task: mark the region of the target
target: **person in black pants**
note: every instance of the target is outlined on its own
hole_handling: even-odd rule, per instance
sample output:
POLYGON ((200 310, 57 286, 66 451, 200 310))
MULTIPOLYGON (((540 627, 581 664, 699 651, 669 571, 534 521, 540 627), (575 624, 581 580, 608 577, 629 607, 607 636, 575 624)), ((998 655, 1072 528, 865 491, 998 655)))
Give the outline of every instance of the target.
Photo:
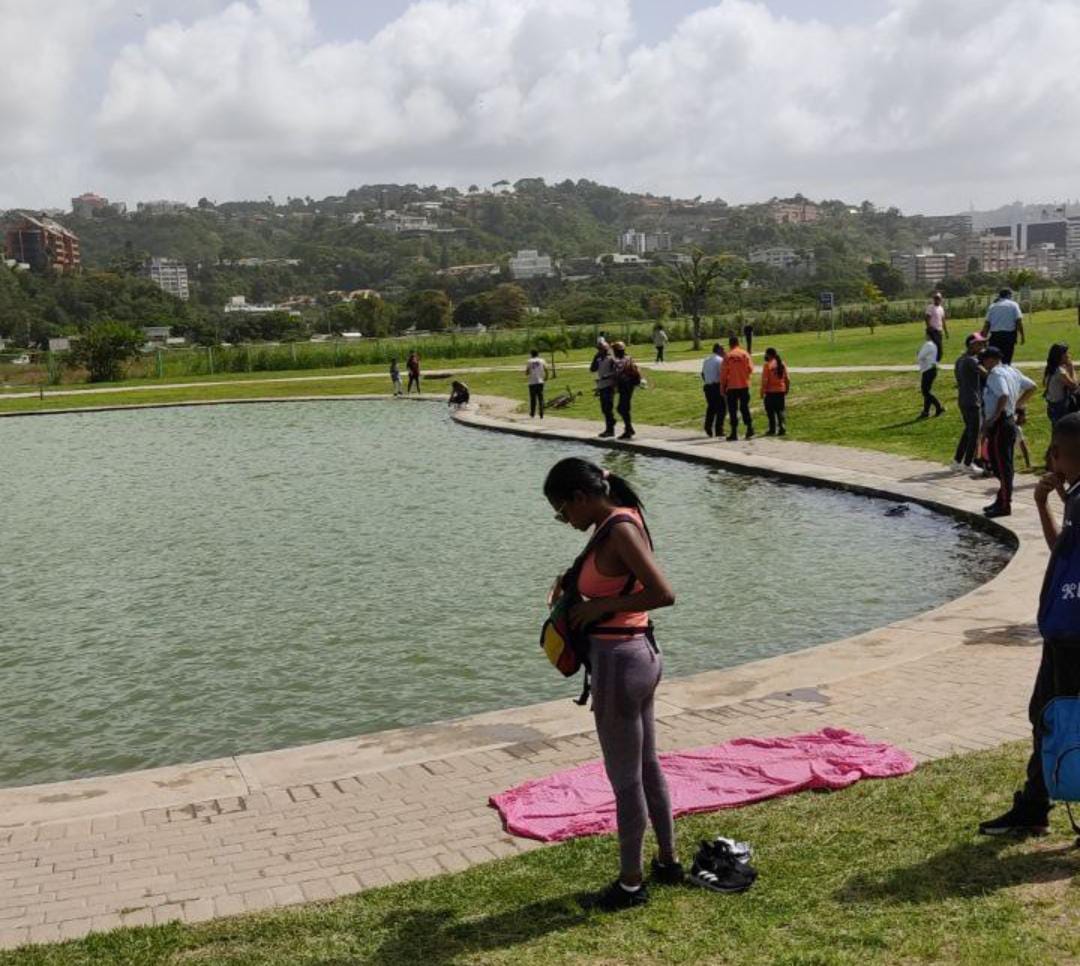
POLYGON ((635 434, 632 423, 631 413, 632 395, 639 381, 637 368, 632 358, 626 354, 626 348, 624 342, 616 341, 611 346, 614 357, 617 375, 616 381, 617 395, 617 404, 616 409, 624 425, 624 431, 618 438, 626 440, 632 439, 635 434))
POLYGON ((724 351, 720 343, 715 343, 712 349, 712 354, 705 359, 702 366, 701 374, 706 405, 704 428, 706 435, 710 437, 722 437, 726 410, 726 400, 720 383, 724 358, 724 351))
POLYGON ((981 472, 972 465, 977 453, 981 421, 981 400, 983 373, 979 366, 977 356, 986 343, 985 338, 978 332, 969 335, 965 341, 967 351, 957 359, 954 369, 958 393, 958 406, 965 426, 956 447, 953 464, 954 469, 969 472, 977 475, 981 472))
POLYGON ((937 349, 934 341, 928 338, 917 353, 917 361, 921 375, 921 390, 923 405, 919 419, 925 419, 929 417, 931 408, 935 409, 935 416, 939 416, 944 412, 944 408, 938 399, 932 394, 932 388, 937 375, 937 349))
POLYGON ((1010 366, 1018 339, 1022 345, 1025 340, 1022 312, 1018 303, 1013 300, 1011 289, 1003 288, 988 310, 982 332, 989 337, 989 345, 1000 349, 1004 363, 1010 366))
POLYGON ((743 327, 743 335, 745 340, 746 350, 748 353, 752 354, 752 345, 754 334, 754 327, 752 323, 746 323, 743 327))
POLYGON ((598 435, 602 438, 614 437, 616 424, 614 404, 617 369, 608 344, 603 338, 598 340, 596 352, 590 366, 591 371, 595 373, 596 385, 596 392, 605 424, 604 430, 598 435))
POLYGON ((1043 640, 1041 660, 1028 710, 1033 732, 1033 746, 1023 790, 1014 793, 1013 806, 998 818, 981 823, 978 828, 981 834, 1000 835, 1015 833, 1044 834, 1049 831, 1050 800, 1042 760, 1043 713, 1048 703, 1056 697, 1073 697, 1080 694, 1080 596, 1076 592, 1077 577, 1080 572, 1080 534, 1077 522, 1080 517, 1080 413, 1064 416, 1054 426, 1046 473, 1035 488, 1035 499, 1045 540, 1051 552, 1039 604, 1038 623, 1043 640), (1065 503, 1063 523, 1058 527, 1048 506, 1049 497, 1056 492, 1065 503))
POLYGON ((1010 515, 1014 478, 1014 451, 1018 436, 1018 425, 1025 420, 1025 404, 1036 389, 1036 384, 1014 368, 1003 364, 1001 349, 989 345, 979 354, 979 360, 987 375, 983 398, 984 423, 982 433, 988 439, 991 467, 1000 484, 997 496, 993 503, 984 508, 984 515, 990 518, 1010 515))

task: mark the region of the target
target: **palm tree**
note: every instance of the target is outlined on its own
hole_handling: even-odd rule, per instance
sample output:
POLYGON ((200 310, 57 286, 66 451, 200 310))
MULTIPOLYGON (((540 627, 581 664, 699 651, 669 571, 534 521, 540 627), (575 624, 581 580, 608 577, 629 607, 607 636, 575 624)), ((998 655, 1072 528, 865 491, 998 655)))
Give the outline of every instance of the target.
POLYGON ((724 270, 724 263, 722 259, 707 256, 700 250, 695 250, 689 264, 675 263, 672 272, 672 287, 684 310, 691 315, 693 326, 693 348, 698 351, 701 346, 701 315, 709 298, 715 287, 717 279, 724 270))
POLYGON ((552 378, 556 377, 556 369, 555 356, 556 352, 568 353, 571 347, 569 338, 565 332, 556 333, 542 333, 534 340, 536 347, 542 352, 549 352, 551 356, 552 372, 552 378))

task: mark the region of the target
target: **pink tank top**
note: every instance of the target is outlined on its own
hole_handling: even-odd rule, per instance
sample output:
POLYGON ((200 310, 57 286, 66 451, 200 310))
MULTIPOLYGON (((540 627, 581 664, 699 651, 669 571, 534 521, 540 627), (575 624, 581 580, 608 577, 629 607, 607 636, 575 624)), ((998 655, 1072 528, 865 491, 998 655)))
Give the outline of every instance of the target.
MULTIPOLYGON (((589 599, 622 596, 630 572, 612 576, 604 575, 597 569, 595 551, 588 555, 582 567, 578 580, 578 589, 584 597, 589 599)), ((595 636, 605 637, 634 636, 642 632, 649 624, 648 612, 620 612, 602 620, 602 627, 625 628, 627 633, 609 632, 601 632, 595 636)), ((619 508, 615 513, 632 515, 644 533, 643 522, 639 511, 627 508, 619 508)), ((636 593, 643 589, 643 585, 636 579, 629 593, 636 593)))

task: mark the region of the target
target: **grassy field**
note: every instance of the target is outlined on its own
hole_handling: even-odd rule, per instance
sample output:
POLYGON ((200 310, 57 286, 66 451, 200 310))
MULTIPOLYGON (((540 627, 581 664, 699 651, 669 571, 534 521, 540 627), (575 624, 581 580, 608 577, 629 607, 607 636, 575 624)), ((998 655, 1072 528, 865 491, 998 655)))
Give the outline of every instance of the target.
MULTIPOLYGON (((943 462, 950 461, 962 425, 954 402, 954 382, 951 372, 943 371, 935 388, 948 409, 943 417, 917 421, 921 405, 917 373, 856 373, 795 375, 789 405, 789 438, 857 447, 943 462)), ((384 391, 387 387, 377 380, 318 379, 301 382, 268 381, 249 385, 230 384, 214 386, 196 384, 180 389, 141 388, 130 392, 110 394, 0 400, 0 412, 33 411, 93 406, 316 395, 335 395, 384 391)), ((634 421, 697 431, 703 415, 702 393, 697 375, 653 370, 647 374, 647 385, 634 396, 634 421)), ((595 423, 600 428, 599 410, 592 394, 592 378, 586 369, 565 369, 549 384, 549 397, 567 387, 584 394, 569 408, 559 411, 559 415, 595 423)), ((473 392, 507 396, 525 403, 526 394, 523 377, 514 371, 471 374, 467 380, 473 392)), ((1038 400, 1025 431, 1036 467, 1048 442, 1048 424, 1038 400)), ((448 392, 448 377, 424 381, 427 392, 448 392)), ((765 421, 758 399, 753 400, 758 432, 764 431, 765 421)), ((1018 453, 1017 464, 1022 472, 1023 464, 1018 453)))
POLYGON ((679 820, 681 855, 689 857, 699 838, 723 833, 753 843, 761 879, 742 896, 720 896, 687 887, 656 887, 648 907, 609 915, 584 910, 581 893, 607 884, 618 862, 612 837, 580 840, 430 880, 388 887, 341 900, 194 926, 175 925, 119 931, 66 944, 0 954, 0 966, 88 966, 94 964, 216 966, 354 964, 446 966, 465 963, 560 964, 870 964, 874 963, 1031 964, 1074 962, 1080 955, 1080 896, 1073 878, 1080 870, 1080 858, 1060 814, 1051 837, 1036 840, 982 839, 973 832, 976 822, 999 811, 1021 773, 1026 748, 1016 745, 934 763, 905 778, 866 782, 832 794, 804 794, 745 808, 679 820))
MULTIPOLYGON (((799 333, 755 338, 755 349, 758 354, 768 345, 774 345, 792 366, 911 365, 922 339, 922 327, 919 323, 878 327, 872 335, 866 328, 836 330, 834 341, 827 333, 799 333)), ((1026 345, 1018 347, 1016 359, 1027 362, 1044 362, 1051 343, 1061 341, 1080 346, 1080 330, 1075 309, 1037 313, 1027 319, 1029 337, 1026 345)), ((350 367, 231 373, 160 379, 135 379, 113 384, 101 384, 95 387, 122 386, 151 386, 162 383, 195 383, 211 381, 241 381, 254 378, 271 380, 300 376, 308 377, 368 373, 385 373, 387 367, 382 364, 350 367)), ((424 364, 426 370, 441 371, 473 367, 512 366, 523 364, 524 358, 475 356, 452 360, 435 360, 424 364)), ((952 337, 946 344, 945 359, 950 362, 961 352, 963 338, 974 324, 957 322, 952 329, 952 337)), ((677 342, 668 346, 668 360, 697 359, 702 353, 692 349, 690 342, 677 342)), ((556 363, 570 362, 583 363, 591 359, 591 349, 580 349, 556 356, 556 363)), ((0 370, 0 388, 8 380, 26 375, 19 368, 9 365, 0 370)), ((10 383, 5 391, 37 392, 36 385, 10 383)), ((647 346, 638 346, 633 349, 641 360, 651 360, 652 354, 647 346)), ((417 346, 423 352, 422 342, 417 346)))

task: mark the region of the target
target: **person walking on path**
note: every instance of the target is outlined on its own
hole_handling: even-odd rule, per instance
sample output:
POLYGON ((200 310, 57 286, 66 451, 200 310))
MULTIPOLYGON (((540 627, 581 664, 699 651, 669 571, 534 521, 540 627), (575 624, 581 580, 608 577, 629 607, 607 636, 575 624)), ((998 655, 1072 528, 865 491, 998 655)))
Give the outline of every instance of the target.
POLYGON ((761 379, 761 394, 769 426, 766 436, 786 436, 786 396, 790 389, 790 380, 787 368, 776 349, 769 346, 765 351, 761 379))
POLYGON ((1074 365, 1071 359, 1068 345, 1056 342, 1049 351, 1043 379, 1048 417, 1052 425, 1076 407, 1076 393, 1078 386, 1074 365))
POLYGON ((605 424, 604 430, 598 435, 602 438, 609 438, 615 436, 615 425, 614 405, 616 382, 616 367, 608 343, 601 338, 597 344, 597 350, 589 368, 595 375, 596 392, 605 424))
POLYGON ((923 407, 918 419, 925 419, 929 417, 931 406, 935 411, 935 416, 939 416, 945 411, 939 400, 932 393, 932 387, 937 375, 937 365, 938 351, 934 342, 928 338, 917 352, 917 362, 921 377, 921 390, 923 401, 923 407))
POLYGON ((395 397, 404 394, 400 370, 397 359, 393 357, 390 367, 390 377, 392 381, 393 393, 395 397))
POLYGON ((982 332, 989 337, 989 345, 1001 349, 1003 363, 1011 365, 1018 336, 1021 345, 1025 343, 1025 333, 1023 323, 1023 315, 1019 305, 1012 298, 1012 291, 1008 288, 1003 288, 988 309, 982 332))
MULTIPOLYGON (((675 593, 655 558, 639 497, 624 479, 582 459, 568 457, 550 469, 542 491, 559 519, 580 531, 598 531, 609 521, 606 537, 584 558, 576 586, 584 599, 569 611, 573 627, 588 632, 592 687, 592 708, 604 764, 615 798, 620 867, 618 878, 589 904, 608 911, 643 905, 650 899, 643 868, 643 845, 647 822, 652 824, 660 853, 651 862, 651 883, 676 885, 684 880, 684 869, 678 861, 670 796, 657 754, 654 715, 655 694, 662 675, 662 658, 652 633, 649 611, 675 604, 675 593)), ((564 590, 560 576, 551 594, 557 598, 564 590)))
POLYGON ((546 362, 540 357, 539 350, 533 348, 530 353, 530 359, 526 362, 525 371, 529 393, 530 418, 534 417, 539 409, 539 418, 544 419, 544 389, 548 373, 546 362))
POLYGON ((412 351, 407 360, 408 384, 406 394, 411 393, 414 383, 416 387, 417 394, 421 394, 421 381, 420 358, 417 352, 412 351))
POLYGON ((635 434, 632 423, 631 412, 632 397, 635 389, 641 382, 640 370, 631 356, 627 354, 625 344, 619 340, 611 345, 616 368, 617 411, 624 424, 624 431, 618 438, 625 440, 632 439, 635 434))
POLYGON ((652 340, 656 353, 655 363, 664 363, 665 350, 669 340, 668 336, 662 325, 657 324, 654 329, 652 340))
POLYGON ((957 445, 952 466, 955 470, 967 472, 975 476, 981 476, 981 470, 972 465, 978 450, 981 421, 981 397, 984 374, 978 363, 978 355, 987 343, 981 332, 972 332, 965 340, 966 351, 957 360, 954 366, 954 372, 957 385, 957 400, 964 427, 957 445))
POLYGON ((1024 786, 1014 794, 1012 807, 1002 815, 979 825, 979 832, 988 835, 1018 833, 1042 835, 1049 831, 1049 814, 1051 807, 1041 755, 1042 715, 1047 704, 1056 697, 1077 695, 1080 691, 1080 596, 1075 593, 1080 567, 1080 427, 1080 414, 1072 413, 1054 423, 1046 473, 1035 487, 1034 497, 1045 541, 1051 552, 1039 600, 1038 625, 1043 640, 1041 660, 1028 709, 1033 731, 1033 745, 1024 786), (1054 492, 1064 501, 1063 521, 1059 527, 1048 504, 1054 492))
POLYGON ((999 347, 991 345, 980 352, 979 360, 987 375, 983 396, 983 424, 982 435, 988 439, 991 467, 1000 482, 998 494, 993 503, 984 508, 984 515, 991 518, 1011 515, 1014 474, 1014 451, 1017 440, 1017 424, 1023 422, 1026 414, 1025 404, 1036 389, 1036 384, 1014 368, 1004 363, 1002 351, 999 347))
POLYGON ((751 321, 743 325, 743 336, 745 340, 747 353, 752 354, 752 346, 754 334, 754 327, 751 321))
POLYGON ((706 407, 704 430, 708 437, 722 437, 726 407, 726 403, 721 385, 725 356, 723 348, 720 343, 714 343, 711 354, 703 362, 701 371, 706 407))
POLYGON ((749 404, 751 376, 754 370, 751 358, 740 346, 738 336, 731 336, 728 341, 729 347, 721 372, 721 386, 727 402, 730 422, 730 434, 726 437, 728 441, 737 440, 738 417, 740 410, 746 427, 745 439, 750 440, 754 434, 749 404))
POLYGON ((943 338, 948 338, 948 332, 945 309, 942 303, 942 293, 935 292, 932 297, 932 301, 925 311, 926 333, 929 339, 934 342, 937 348, 937 357, 936 361, 940 362, 943 354, 943 338))

